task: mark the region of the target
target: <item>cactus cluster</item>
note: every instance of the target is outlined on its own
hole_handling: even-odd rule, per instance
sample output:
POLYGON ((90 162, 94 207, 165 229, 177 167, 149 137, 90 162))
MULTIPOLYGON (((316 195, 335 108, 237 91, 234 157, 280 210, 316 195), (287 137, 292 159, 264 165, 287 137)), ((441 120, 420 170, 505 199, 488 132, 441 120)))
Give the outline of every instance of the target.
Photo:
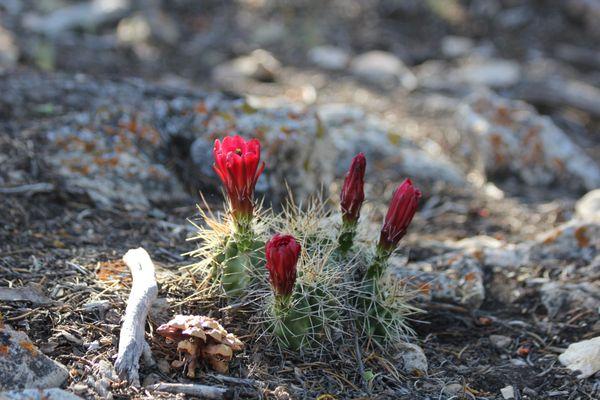
POLYGON ((213 215, 206 207, 198 207, 203 223, 195 224, 198 234, 191 240, 199 240, 198 248, 188 254, 200 260, 187 268, 196 276, 203 294, 224 296, 227 300, 251 304, 266 336, 273 338, 279 346, 304 352, 322 348, 346 335, 355 335, 357 325, 365 338, 384 344, 400 341, 412 332, 406 323, 408 315, 421 311, 410 303, 415 294, 408 284, 383 285, 381 279, 389 257, 406 231, 415 213, 420 193, 407 178, 394 194, 377 246, 373 249, 355 238, 364 196, 366 160, 362 153, 355 157, 344 182, 340 200, 342 212, 341 220, 318 196, 301 206, 295 204, 291 196, 282 212, 276 213, 271 209, 262 209, 253 199, 254 186, 264 167, 260 162, 260 144, 255 140, 246 141, 237 135, 214 143, 215 170, 223 182, 227 196, 226 214, 213 215))

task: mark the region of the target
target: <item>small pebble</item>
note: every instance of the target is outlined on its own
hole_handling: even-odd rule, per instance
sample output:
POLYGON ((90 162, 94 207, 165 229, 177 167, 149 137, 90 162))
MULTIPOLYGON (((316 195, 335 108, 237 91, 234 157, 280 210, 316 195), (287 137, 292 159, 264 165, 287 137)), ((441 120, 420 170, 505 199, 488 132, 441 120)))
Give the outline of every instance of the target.
POLYGON ((508 347, 511 344, 512 340, 511 338, 506 336, 500 335, 490 335, 489 338, 493 346, 498 349, 504 349, 508 347))
POLYGON ((515 399, 515 397, 514 388, 511 386, 507 386, 501 389, 501 393, 504 399, 508 400, 511 399, 515 399))

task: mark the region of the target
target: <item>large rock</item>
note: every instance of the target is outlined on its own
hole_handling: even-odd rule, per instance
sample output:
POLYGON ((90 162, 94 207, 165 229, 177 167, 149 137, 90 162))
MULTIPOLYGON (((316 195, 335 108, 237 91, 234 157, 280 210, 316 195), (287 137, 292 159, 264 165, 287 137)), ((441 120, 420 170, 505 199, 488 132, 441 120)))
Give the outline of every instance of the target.
POLYGON ((465 306, 472 309, 476 309, 484 302, 485 292, 483 284, 483 274, 478 261, 459 252, 450 252, 424 261, 407 263, 399 257, 390 257, 389 265, 382 279, 383 287, 388 283, 392 284, 403 283, 410 289, 415 290, 418 294, 417 298, 423 301, 430 301, 449 302, 465 306))
POLYGON ((332 46, 318 46, 310 49, 308 53, 308 57, 311 62, 317 66, 324 69, 336 71, 345 69, 349 63, 350 55, 344 50, 338 47, 332 46))
POLYGON ((223 89, 234 89, 243 81, 247 79, 270 82, 275 79, 281 67, 280 62, 269 52, 258 48, 251 53, 234 59, 215 67, 213 71, 213 78, 223 89))
POLYGON ((25 333, 12 330, 9 326, 4 326, 0 331, 0 390, 35 389, 41 389, 59 387, 64 383, 68 376, 68 371, 64 366, 54 361, 43 354, 39 350, 29 339, 25 333))
POLYGON ((408 90, 412 90, 416 88, 417 84, 417 80, 415 76, 403 63, 399 58, 390 53, 382 51, 370 51, 357 56, 353 59, 350 65, 351 72, 358 77, 366 81, 380 86, 383 88, 390 89, 399 85, 408 90))
POLYGON ((77 28, 83 28, 92 29, 102 24, 117 21, 127 13, 130 7, 130 0, 89 0, 91 1, 82 2, 60 8, 46 15, 27 14, 24 19, 24 23, 25 27, 35 32, 52 36, 57 35, 65 31, 77 28))
POLYGON ((231 98, 219 93, 206 93, 151 85, 139 80, 111 81, 94 79, 84 75, 44 74, 26 71, 0 80, 0 114, 10 116, 11 127, 45 139, 47 143, 39 148, 37 156, 45 167, 41 179, 57 182, 61 193, 83 195, 102 208, 123 208, 131 210, 148 210, 157 205, 190 204, 192 200, 183 186, 195 193, 199 190, 219 190, 221 186, 212 169, 213 160, 212 149, 215 138, 237 134, 261 139, 267 168, 258 185, 257 194, 269 194, 275 202, 287 195, 286 183, 299 201, 329 185, 337 153, 317 115, 310 110, 281 107, 270 109, 253 109, 244 100, 231 98))
POLYGON ((132 210, 146 210, 151 208, 152 203, 161 203, 170 201, 183 202, 188 197, 175 174, 153 158, 153 154, 144 152, 144 147, 161 143, 159 132, 150 127, 138 126, 135 120, 129 120, 126 115, 114 126, 114 118, 119 118, 118 114, 106 113, 90 118, 86 112, 73 116, 80 121, 85 121, 85 126, 76 127, 68 126, 58 127, 47 134, 52 152, 46 156, 47 164, 60 176, 64 189, 69 192, 86 194, 99 208, 113 208, 119 206, 132 210))
POLYGON ((334 145, 339 151, 336 174, 341 175, 345 173, 352 158, 359 152, 363 152, 375 168, 394 168, 394 175, 402 174, 414 178, 431 182, 442 181, 455 185, 466 185, 466 180, 462 172, 443 155, 426 150, 419 147, 408 139, 400 138, 394 134, 393 128, 377 117, 366 113, 362 108, 346 104, 329 104, 319 107, 318 114, 334 145))
POLYGON ((600 285, 589 282, 575 283, 550 282, 543 285, 540 290, 541 298, 542 303, 546 308, 550 317, 556 317, 562 310, 567 312, 578 309, 586 309, 600 314, 600 285))
POLYGON ((304 200, 311 195, 317 194, 321 187, 327 187, 333 178, 333 170, 337 156, 337 149, 332 145, 330 136, 315 112, 308 110, 297 110, 289 108, 254 109, 242 100, 225 102, 203 102, 203 111, 196 114, 194 122, 195 129, 200 133, 193 143, 191 149, 191 157, 199 172, 208 179, 215 176, 212 170, 212 151, 215 139, 233 133, 260 139, 262 146, 262 158, 266 163, 265 171, 258 181, 256 189, 258 193, 268 193, 275 203, 285 197, 288 186, 298 201, 304 200))
POLYGON ((470 96, 460 106, 456 116, 457 123, 465 138, 465 144, 475 167, 490 176, 510 173, 518 176, 530 185, 547 185, 560 182, 568 186, 584 187, 590 190, 600 186, 600 169, 597 163, 586 155, 550 118, 539 115, 533 107, 520 101, 508 100, 487 91, 481 91, 470 96))
POLYGON ((71 393, 61 389, 53 388, 49 389, 30 389, 19 391, 12 391, 0 392, 0 400, 81 400, 81 398, 71 393))
POLYGON ((464 92, 478 87, 497 88, 505 88, 510 87, 518 83, 521 78, 521 69, 518 63, 508 60, 483 57, 473 57, 461 60, 456 67, 444 61, 432 60, 427 62, 420 66, 417 71, 420 86, 425 88, 437 90, 449 90, 455 92, 464 92))

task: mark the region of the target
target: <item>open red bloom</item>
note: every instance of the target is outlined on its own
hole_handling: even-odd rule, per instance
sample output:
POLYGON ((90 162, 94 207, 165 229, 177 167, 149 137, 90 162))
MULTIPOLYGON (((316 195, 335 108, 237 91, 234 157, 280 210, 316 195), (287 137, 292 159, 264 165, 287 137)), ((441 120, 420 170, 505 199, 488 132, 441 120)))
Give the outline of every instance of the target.
POLYGON ((417 208, 418 201, 421 196, 421 192, 414 187, 410 179, 406 179, 395 191, 388 210, 381 232, 378 247, 387 251, 392 251, 397 245, 400 240, 405 234, 413 218, 417 208))
POLYGON ((265 253, 266 259, 266 268, 268 269, 271 283, 277 296, 286 296, 291 294, 293 290, 296 278, 296 266, 300 253, 301 247, 291 235, 285 235, 275 234, 266 245, 266 249, 265 253))
POLYGON ((361 207, 364 200, 364 179, 366 167, 366 159, 363 153, 361 152, 353 158, 351 165, 346 175, 341 193, 340 200, 343 222, 350 222, 354 223, 358 221, 361 207))
POLYGON ((260 161, 260 142, 256 139, 245 141, 241 136, 226 136, 221 143, 217 138, 214 145, 213 152, 215 162, 213 168, 222 181, 226 189, 234 214, 240 216, 251 217, 253 212, 253 195, 256 183, 265 166, 264 162, 259 165, 260 161))

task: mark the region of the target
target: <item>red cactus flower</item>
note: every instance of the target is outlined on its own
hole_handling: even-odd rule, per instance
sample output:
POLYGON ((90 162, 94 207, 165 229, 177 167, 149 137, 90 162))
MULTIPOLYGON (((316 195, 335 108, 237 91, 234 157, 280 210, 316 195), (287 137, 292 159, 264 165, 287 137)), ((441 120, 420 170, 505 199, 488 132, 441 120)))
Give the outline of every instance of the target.
POLYGON ((346 175, 341 193, 340 199, 343 221, 347 223, 355 223, 358 221, 361 207, 364 200, 364 179, 366 167, 366 159, 363 153, 361 152, 353 158, 351 165, 346 175))
POLYGON ((265 253, 266 259, 266 268, 268 269, 271 283, 277 296, 287 296, 291 294, 293 290, 296 278, 296 266, 300 253, 301 247, 291 235, 285 235, 275 234, 266 245, 266 249, 265 253))
POLYGON ((400 240, 405 234, 413 218, 417 208, 418 201, 421 196, 421 192, 414 187, 410 179, 406 179, 395 191, 388 210, 383 227, 382 226, 378 247, 388 252, 394 250, 400 240))
POLYGON ((215 162, 213 168, 224 184, 228 196, 235 216, 251 217, 253 212, 253 195, 256 183, 265 166, 264 162, 260 163, 260 142, 256 139, 245 141, 241 136, 226 136, 222 142, 215 140, 213 152, 215 162))

